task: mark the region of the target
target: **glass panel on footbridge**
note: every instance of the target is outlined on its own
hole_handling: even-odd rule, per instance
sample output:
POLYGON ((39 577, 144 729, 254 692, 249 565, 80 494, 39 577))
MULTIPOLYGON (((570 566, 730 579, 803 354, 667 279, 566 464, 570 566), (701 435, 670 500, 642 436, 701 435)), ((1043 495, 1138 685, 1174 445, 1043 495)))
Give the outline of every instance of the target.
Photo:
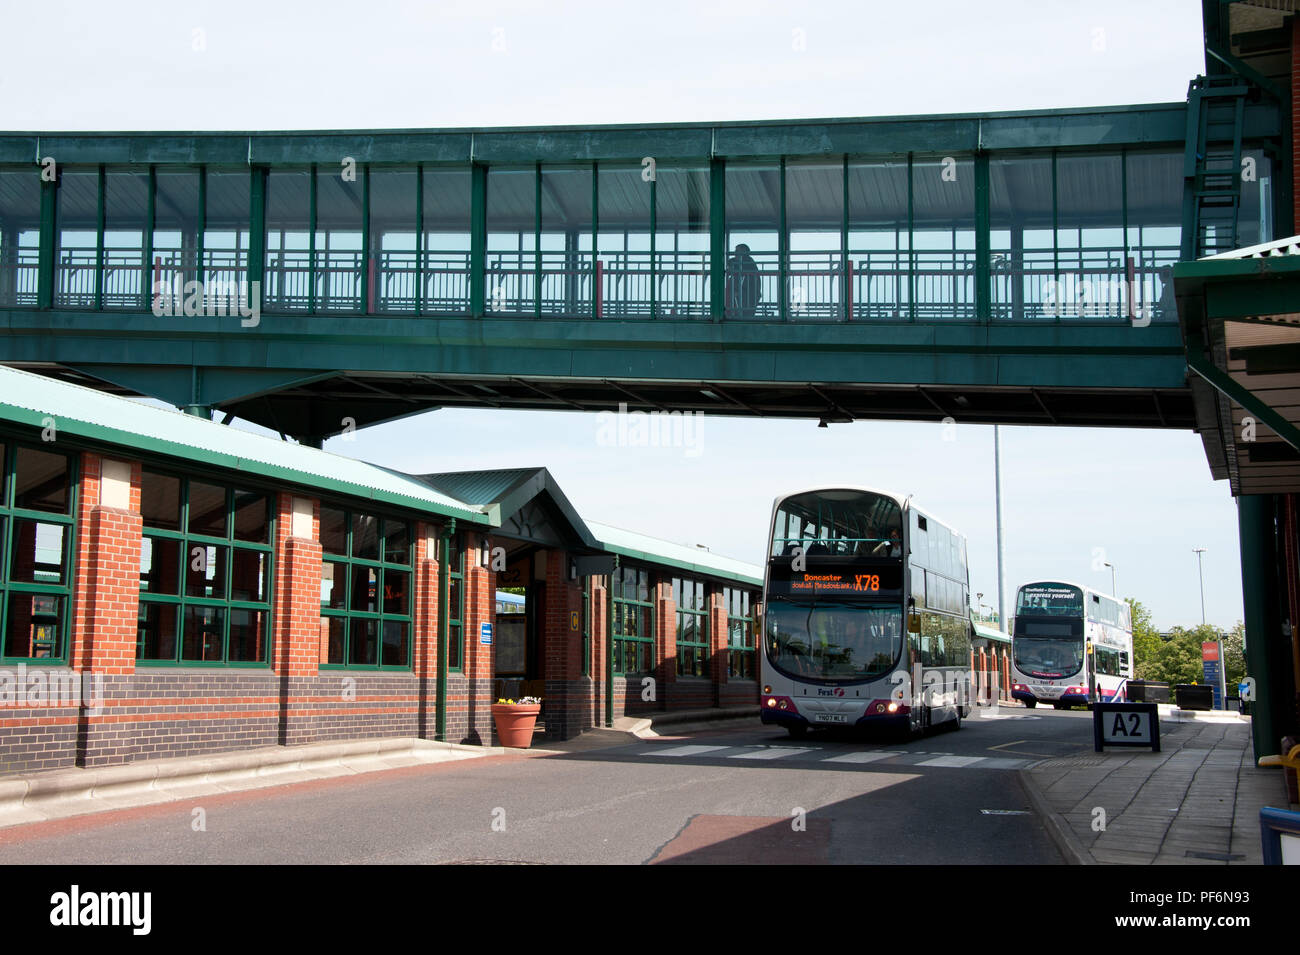
POLYGON ((541 176, 541 262, 540 311, 542 315, 593 317, 595 262, 593 251, 593 198, 594 180, 592 167, 566 167, 543 166, 541 176))
POLYGON ((829 162, 789 162, 785 169, 786 216, 788 261, 786 314, 793 321, 822 320, 843 320, 846 282, 842 241, 844 218, 844 166, 842 161, 829 162))
POLYGON ((40 207, 40 176, 37 167, 0 169, 0 306, 19 306, 34 307, 37 303, 37 280, 39 249, 40 207))
POLYGON ((848 165, 848 263, 849 283, 847 313, 849 320, 906 321, 910 316, 912 281, 910 246, 908 165, 905 159, 870 161, 850 161, 848 165))
POLYGON ((657 318, 701 318, 710 315, 710 172, 707 164, 692 166, 657 166, 655 192, 654 311, 657 318))
POLYGON ((781 171, 779 164, 755 165, 728 164, 725 171, 726 249, 725 317, 732 320, 782 319, 781 263, 780 258, 781 171))
POLYGON ((945 156, 914 160, 912 168, 913 249, 912 308, 915 320, 925 322, 976 321, 976 270, 974 162, 969 158, 945 156))
POLYGON ((522 168, 490 167, 487 178, 487 235, 486 306, 488 314, 514 317, 535 315, 537 306, 537 275, 540 264, 536 250, 538 173, 535 166, 522 168))
POLYGON ((648 168, 641 166, 609 166, 602 164, 598 170, 598 226, 596 268, 596 298, 595 313, 597 318, 651 318, 654 310, 654 286, 651 262, 651 227, 652 199, 656 185, 648 168))
MULTIPOLYGON (((470 252, 472 189, 472 175, 469 167, 425 168, 423 172, 423 243, 420 293, 421 311, 427 314, 466 315, 470 310, 470 252)), ((488 289, 490 309, 492 285, 489 281, 488 289)))

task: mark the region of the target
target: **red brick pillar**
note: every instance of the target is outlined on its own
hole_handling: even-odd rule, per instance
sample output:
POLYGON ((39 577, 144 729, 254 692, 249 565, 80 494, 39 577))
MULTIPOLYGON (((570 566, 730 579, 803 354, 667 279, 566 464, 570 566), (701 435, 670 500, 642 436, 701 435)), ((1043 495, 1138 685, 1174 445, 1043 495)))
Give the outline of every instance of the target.
POLYGON ((437 656, 439 569, 437 554, 439 528, 434 525, 422 522, 417 525, 414 551, 412 657, 413 672, 418 681, 419 702, 418 711, 418 736, 424 739, 433 739, 436 735, 435 717, 437 674, 437 656))
POLYGON ((591 725, 586 715, 589 705, 591 681, 583 678, 582 597, 582 580, 569 580, 570 556, 565 552, 557 550, 547 553, 546 603, 541 653, 545 661, 546 699, 544 709, 547 738, 566 739, 576 735, 591 725))
POLYGON ((591 672, 593 692, 591 698, 591 726, 605 726, 605 702, 610 692, 610 687, 607 680, 608 659, 610 651, 607 636, 609 631, 608 576, 601 575, 590 577, 591 609, 591 672))
POLYGON ((493 703, 495 642, 485 646, 481 639, 482 623, 494 623, 495 605, 495 575, 490 569, 490 561, 484 567, 482 557, 484 535, 478 532, 465 532, 464 537, 466 551, 465 568, 464 674, 466 683, 468 718, 467 740, 489 744, 493 738, 493 722, 489 706, 493 703))
POLYGON ((319 688, 317 682, 321 635, 320 603, 322 548, 319 538, 319 501, 282 492, 276 499, 278 515, 275 545, 275 578, 273 588, 273 640, 272 669, 279 676, 280 722, 279 738, 282 745, 293 745, 308 742, 314 739, 310 715, 312 700, 319 688))
POLYGON ((676 606, 672 592, 671 577, 656 575, 652 593, 655 610, 656 646, 656 657, 660 664, 656 667, 657 687, 657 708, 667 710, 671 704, 676 681, 677 658, 676 635, 676 606))
POLYGON ((728 653, 727 612, 721 587, 709 587, 707 600, 710 653, 710 674, 712 685, 714 706, 724 705, 725 700, 725 686, 728 681, 729 658, 728 653))
POLYGON ((130 754, 123 751, 116 712, 130 695, 137 644, 140 557, 142 534, 140 507, 141 465, 83 452, 81 458, 73 600, 72 634, 68 657, 70 668, 83 672, 82 686, 91 690, 90 698, 84 700, 79 714, 77 764, 86 766, 121 760, 130 754))

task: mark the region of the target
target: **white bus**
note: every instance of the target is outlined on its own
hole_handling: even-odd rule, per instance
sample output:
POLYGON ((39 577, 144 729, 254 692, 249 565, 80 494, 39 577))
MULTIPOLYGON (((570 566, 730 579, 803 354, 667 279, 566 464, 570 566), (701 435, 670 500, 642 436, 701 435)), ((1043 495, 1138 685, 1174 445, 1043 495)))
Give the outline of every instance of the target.
POLYGON ((1043 581, 1023 584, 1017 592, 1012 651, 1012 696, 1032 708, 1042 701, 1057 708, 1126 699, 1126 682, 1133 677, 1133 641, 1130 609, 1126 602, 1081 585, 1057 581, 1043 581))
POLYGON ((895 495, 864 488, 835 487, 805 491, 776 499, 771 517, 763 609, 763 651, 761 655, 761 722, 782 726, 795 738, 814 728, 893 728, 901 732, 922 733, 933 724, 948 723, 957 729, 969 710, 971 629, 965 538, 895 495))

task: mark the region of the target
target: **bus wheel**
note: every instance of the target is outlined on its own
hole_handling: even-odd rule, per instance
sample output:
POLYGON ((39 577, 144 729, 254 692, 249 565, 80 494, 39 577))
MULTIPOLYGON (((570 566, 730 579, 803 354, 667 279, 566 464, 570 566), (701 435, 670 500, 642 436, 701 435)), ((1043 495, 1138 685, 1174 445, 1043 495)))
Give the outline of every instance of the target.
POLYGON ((806 737, 808 731, 808 727, 803 725, 791 725, 786 727, 790 737, 796 739, 802 739, 806 737))
POLYGON ((1035 708, 1037 704, 1037 700, 1031 699, 1024 702, 1025 707, 1031 709, 1035 708))

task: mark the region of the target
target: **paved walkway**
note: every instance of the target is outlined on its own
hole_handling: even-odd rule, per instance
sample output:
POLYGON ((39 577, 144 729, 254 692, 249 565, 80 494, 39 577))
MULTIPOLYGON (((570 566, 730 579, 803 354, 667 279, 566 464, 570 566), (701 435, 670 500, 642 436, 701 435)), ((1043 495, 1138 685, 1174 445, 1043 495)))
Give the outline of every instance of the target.
POLYGON ((1068 859, 1080 863, 1139 864, 1261 864, 1262 856, 1258 812, 1264 806, 1289 808, 1281 771, 1256 767, 1248 722, 1196 721, 1173 724, 1161 713, 1161 752, 1117 750, 1046 760, 1023 771, 1026 786, 1068 859))

